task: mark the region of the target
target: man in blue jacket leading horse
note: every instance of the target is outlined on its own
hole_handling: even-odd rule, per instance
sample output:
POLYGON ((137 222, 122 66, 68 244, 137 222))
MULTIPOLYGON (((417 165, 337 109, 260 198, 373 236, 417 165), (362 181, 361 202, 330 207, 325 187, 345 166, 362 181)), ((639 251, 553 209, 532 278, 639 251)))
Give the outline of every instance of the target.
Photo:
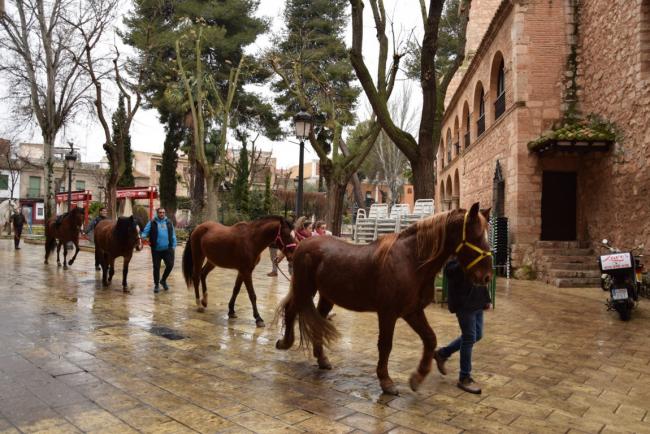
POLYGON ((174 251, 177 245, 177 241, 175 231, 172 223, 166 216, 166 212, 164 208, 158 208, 156 217, 148 222, 141 234, 142 238, 149 238, 149 242, 151 249, 153 267, 154 293, 160 293, 160 285, 166 292, 169 288, 167 279, 173 268, 174 262, 174 251), (160 276, 160 263, 162 260, 165 265, 165 270, 161 278, 160 276))

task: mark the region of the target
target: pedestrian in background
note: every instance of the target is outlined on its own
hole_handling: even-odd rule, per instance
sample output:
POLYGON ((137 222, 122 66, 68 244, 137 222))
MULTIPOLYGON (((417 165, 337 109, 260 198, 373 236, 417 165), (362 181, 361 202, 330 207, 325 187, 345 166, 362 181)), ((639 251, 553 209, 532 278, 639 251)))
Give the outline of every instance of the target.
POLYGON ((153 290, 156 294, 160 292, 160 285, 165 291, 169 290, 167 279, 173 269, 175 253, 175 249, 177 245, 177 241, 174 227, 170 220, 166 217, 166 210, 163 208, 158 208, 156 217, 148 222, 141 235, 142 238, 148 238, 151 250, 153 266, 153 274, 154 286, 153 290), (166 269, 160 278, 160 264, 163 260, 166 269))
POLYGON ((20 248, 19 246, 21 238, 23 227, 26 222, 26 218, 22 212, 22 206, 21 206, 14 210, 14 214, 12 215, 11 220, 14 232, 14 244, 15 250, 19 250, 20 248))

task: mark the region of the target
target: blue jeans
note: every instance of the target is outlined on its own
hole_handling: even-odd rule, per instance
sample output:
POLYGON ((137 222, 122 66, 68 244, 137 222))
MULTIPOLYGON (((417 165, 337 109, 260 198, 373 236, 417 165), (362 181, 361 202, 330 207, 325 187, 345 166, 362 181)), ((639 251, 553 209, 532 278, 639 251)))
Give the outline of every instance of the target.
POLYGON ((474 343, 478 342, 482 337, 483 331, 483 310, 466 312, 457 312, 456 314, 461 331, 461 336, 454 340, 445 347, 441 348, 438 352, 441 356, 448 358, 455 352, 460 351, 460 368, 459 379, 470 377, 472 368, 471 364, 472 350, 474 343))

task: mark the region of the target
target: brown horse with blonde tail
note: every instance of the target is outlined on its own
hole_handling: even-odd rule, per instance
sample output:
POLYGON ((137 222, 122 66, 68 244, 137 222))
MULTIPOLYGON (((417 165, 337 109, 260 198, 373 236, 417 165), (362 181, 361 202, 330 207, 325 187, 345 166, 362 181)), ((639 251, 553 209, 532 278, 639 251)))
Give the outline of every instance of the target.
POLYGON ((392 346, 394 330, 397 319, 403 318, 420 337, 423 343, 423 354, 417 371, 411 375, 410 386, 415 392, 430 371, 437 342, 436 337, 425 316, 424 308, 433 301, 435 278, 450 255, 455 254, 472 281, 480 285, 488 284, 492 275, 492 261, 486 233, 488 224, 489 210, 479 211, 479 204, 475 203, 469 211, 457 210, 441 213, 415 223, 400 233, 387 235, 368 245, 354 245, 333 237, 314 237, 303 240, 294 253, 294 265, 290 292, 278 309, 284 320, 284 337, 276 342, 277 349, 290 349, 294 342, 294 321, 298 320, 301 346, 312 346, 320 369, 332 369, 322 346, 331 344, 338 336, 337 329, 327 317, 334 304, 357 312, 378 312, 379 328, 377 376, 384 393, 397 395, 398 391, 388 372, 388 361, 392 346), (312 301, 317 291, 320 295, 317 308, 312 301))
POLYGON ((60 254, 60 250, 63 245, 64 251, 64 255, 63 268, 66 269, 73 264, 79 251, 79 240, 80 230, 84 220, 84 208, 77 207, 68 212, 58 217, 52 217, 46 222, 45 229, 46 240, 45 247, 45 259, 44 263, 48 264, 49 256, 56 246, 57 250, 57 265, 61 267, 60 254), (67 242, 73 242, 76 250, 73 257, 67 262, 67 242), (57 219, 61 220, 57 223, 57 219))
POLYGON ((116 222, 108 220, 103 220, 98 223, 94 230, 94 239, 96 252, 100 260, 102 271, 102 282, 104 286, 108 286, 112 279, 115 272, 115 259, 121 256, 124 258, 122 271, 123 277, 122 284, 123 292, 129 292, 127 280, 129 264, 133 254, 134 248, 138 251, 142 250, 142 241, 140 235, 140 230, 137 219, 133 216, 128 217, 119 217, 116 222))
POLYGON ((235 303, 243 282, 245 284, 253 310, 253 315, 259 328, 266 326, 257 309, 256 296, 252 282, 252 272, 260 260, 260 254, 273 242, 277 245, 289 260, 296 245, 291 233, 292 228, 287 220, 279 216, 269 216, 248 222, 240 222, 232 226, 225 226, 215 222, 206 222, 199 225, 192 231, 183 253, 182 270, 188 287, 193 284, 195 291, 196 302, 199 312, 203 312, 208 303, 206 280, 208 274, 217 266, 239 270, 229 305, 228 318, 236 318, 235 303), (199 280, 202 286, 202 299, 199 295, 199 280))

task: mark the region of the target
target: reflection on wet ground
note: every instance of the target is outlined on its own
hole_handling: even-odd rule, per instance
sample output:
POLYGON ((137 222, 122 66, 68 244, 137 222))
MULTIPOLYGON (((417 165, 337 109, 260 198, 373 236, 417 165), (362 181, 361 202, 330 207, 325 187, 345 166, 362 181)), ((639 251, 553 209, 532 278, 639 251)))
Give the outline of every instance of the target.
MULTIPOLYGON (((605 312, 603 293, 597 289, 559 289, 535 283, 499 280, 496 309, 486 313, 484 338, 474 349, 474 377, 483 387, 483 395, 468 395, 455 387, 459 359, 452 358, 447 378, 433 371, 416 394, 408 390, 408 377, 417 365, 421 351, 420 340, 403 321, 398 323, 389 368, 402 394, 398 397, 382 396, 375 376, 377 327, 375 315, 351 313, 335 307, 333 320, 343 336, 328 353, 335 369, 320 372, 310 354, 299 350, 280 352, 274 346, 280 330, 270 325, 276 306, 289 289, 284 277, 266 278, 270 265, 266 252, 254 275, 260 312, 270 326, 256 329, 246 292, 238 298, 236 320, 227 319, 227 305, 236 272, 216 269, 209 277, 209 305, 205 314, 196 312, 193 292, 185 290, 178 259, 167 292, 153 293, 148 250, 135 254, 129 270, 132 294, 123 294, 120 287, 121 259, 112 288, 103 289, 93 266, 93 255, 82 251, 70 271, 42 263, 43 246, 28 244, 15 253, 10 240, 0 240, 0 432, 260 432, 297 431, 334 433, 357 432, 650 432, 650 303, 644 300, 629 323, 621 323, 613 312, 605 312)), ((455 317, 436 304, 427 308, 427 316, 443 345, 458 333, 455 317)))

